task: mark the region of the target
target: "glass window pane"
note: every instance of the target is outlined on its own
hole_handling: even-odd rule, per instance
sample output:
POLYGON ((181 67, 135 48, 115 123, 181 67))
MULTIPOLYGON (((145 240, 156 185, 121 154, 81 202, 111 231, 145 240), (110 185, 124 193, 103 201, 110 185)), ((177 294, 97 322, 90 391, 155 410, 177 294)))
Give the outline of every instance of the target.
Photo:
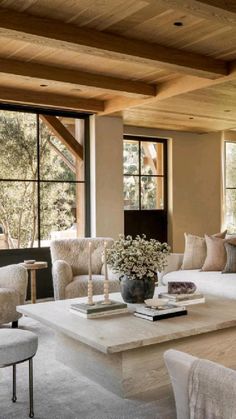
POLYGON ((8 248, 12 249, 17 248, 21 248, 38 247, 38 236, 37 227, 38 223, 37 192, 37 182, 8 182, 0 181, 0 249, 8 248))
POLYGON ((161 177, 142 176, 141 179, 141 208, 144 209, 164 209, 164 179, 161 177))
POLYGON ((228 142, 226 144, 226 187, 236 187, 236 143, 232 143, 228 142))
POLYGON ((228 189, 227 191, 226 189, 226 206, 225 219, 226 227, 228 231, 228 233, 236 233, 236 190, 232 189, 228 189))
POLYGON ((144 141, 146 142, 141 142, 141 174, 150 175, 164 175, 163 160, 163 144, 161 143, 152 142, 144 141))
POLYGON ((41 246, 49 246, 51 240, 69 238, 75 238, 79 236, 84 236, 84 184, 70 183, 49 182, 47 183, 41 183, 40 188, 40 217, 41 239, 41 246))
POLYGON ((139 208, 139 177, 131 176, 124 176, 124 209, 127 210, 138 210, 139 208))
POLYGON ((137 141, 125 140, 124 139, 123 159, 123 164, 124 174, 130 174, 130 175, 139 173, 139 144, 137 141))
MULTIPOLYGON (((43 180, 60 180, 67 181, 84 180, 84 163, 71 152, 65 142, 61 140, 58 136, 54 135, 52 131, 43 120, 40 120, 40 178, 43 180)), ((71 118, 66 118, 67 125, 63 124, 67 131, 75 137, 75 120, 71 118)), ((63 118, 59 121, 62 125, 63 118)))
POLYGON ((22 180, 29 179, 27 180, 37 179, 37 124, 36 115, 27 113, 0 110, 0 179, 17 179, 22 180))

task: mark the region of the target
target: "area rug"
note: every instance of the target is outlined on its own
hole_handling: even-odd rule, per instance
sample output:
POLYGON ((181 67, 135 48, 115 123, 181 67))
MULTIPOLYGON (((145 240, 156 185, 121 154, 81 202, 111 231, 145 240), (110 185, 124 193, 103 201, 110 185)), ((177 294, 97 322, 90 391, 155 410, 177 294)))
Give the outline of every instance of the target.
MULTIPOLYGON (((173 398, 164 399, 160 401, 143 402, 145 401, 123 399, 104 389, 71 369, 56 361, 54 354, 55 344, 54 335, 52 331, 40 323, 28 318, 24 318, 20 320, 20 328, 30 330, 36 333, 39 338, 39 346, 37 354, 34 359, 34 403, 35 419, 176 419, 174 404, 173 398)), ((28 418, 28 363, 17 365, 17 403, 11 403, 12 381, 12 368, 0 369, 0 419, 19 419, 28 418)))

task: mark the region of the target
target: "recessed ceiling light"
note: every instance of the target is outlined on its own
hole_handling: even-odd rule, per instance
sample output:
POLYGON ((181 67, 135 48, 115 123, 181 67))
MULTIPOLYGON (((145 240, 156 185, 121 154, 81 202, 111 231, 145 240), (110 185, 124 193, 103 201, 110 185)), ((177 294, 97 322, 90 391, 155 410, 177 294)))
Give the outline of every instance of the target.
POLYGON ((46 84, 40 84, 40 87, 48 87, 48 85, 46 84))
POLYGON ((77 92, 81 92, 83 90, 79 88, 72 88, 71 91, 77 92))
POLYGON ((183 26, 183 22, 181 21, 175 21, 174 24, 174 26, 181 27, 183 26))

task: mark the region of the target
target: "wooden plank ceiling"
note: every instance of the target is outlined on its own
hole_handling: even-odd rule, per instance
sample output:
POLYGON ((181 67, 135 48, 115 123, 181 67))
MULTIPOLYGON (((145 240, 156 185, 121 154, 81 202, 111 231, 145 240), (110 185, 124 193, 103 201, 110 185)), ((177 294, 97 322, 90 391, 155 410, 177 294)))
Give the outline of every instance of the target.
POLYGON ((125 124, 132 125, 199 132, 236 129, 236 0, 56 0, 1 0, 0 5, 0 102, 38 104, 42 106, 53 107, 94 112, 103 115, 122 115, 125 124))

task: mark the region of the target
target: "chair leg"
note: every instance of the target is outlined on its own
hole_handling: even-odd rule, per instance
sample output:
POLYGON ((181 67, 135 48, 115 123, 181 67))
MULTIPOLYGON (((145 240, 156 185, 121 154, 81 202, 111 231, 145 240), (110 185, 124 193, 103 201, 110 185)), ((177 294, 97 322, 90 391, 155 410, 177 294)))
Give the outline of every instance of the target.
POLYGON ((32 418, 34 417, 34 413, 33 398, 33 359, 29 359, 29 394, 30 408, 29 417, 32 418))
POLYGON ((13 364, 13 389, 12 402, 15 403, 17 399, 16 394, 16 364, 13 364))
POLYGON ((12 328, 18 328, 18 319, 17 321, 13 321, 12 324, 12 328))

